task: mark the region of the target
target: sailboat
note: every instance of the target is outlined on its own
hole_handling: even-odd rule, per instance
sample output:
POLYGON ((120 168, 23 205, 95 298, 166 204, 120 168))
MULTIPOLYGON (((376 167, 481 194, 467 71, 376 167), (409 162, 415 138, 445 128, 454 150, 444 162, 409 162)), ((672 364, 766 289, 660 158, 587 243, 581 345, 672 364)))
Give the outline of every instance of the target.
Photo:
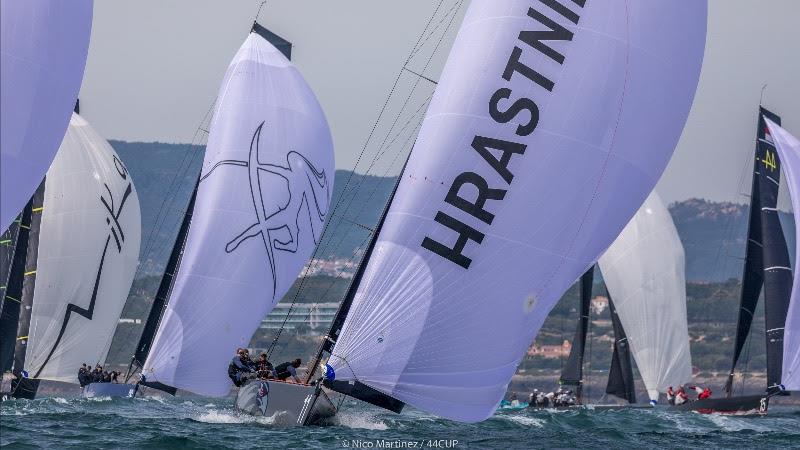
MULTIPOLYGON (((314 376, 319 365, 312 365, 306 381, 396 411, 408 404, 441 417, 469 423, 484 420, 495 412, 520 361, 551 308, 567 288, 598 259, 648 196, 672 154, 691 105, 703 57, 706 23, 706 2, 641 1, 619 2, 539 2, 483 0, 471 2, 453 46, 415 144, 383 216, 319 352, 318 362, 326 361, 321 381, 314 376)), ((326 398, 324 390, 310 391, 295 406, 299 424, 313 424, 316 417, 305 414, 326 398)), ((270 415, 275 382, 258 394, 270 415)))
POLYGON ((792 286, 792 276, 787 245, 778 215, 777 202, 781 176, 781 160, 776 150, 774 141, 767 125, 768 120, 778 124, 781 118, 761 106, 758 116, 757 141, 755 153, 749 222, 736 337, 732 365, 725 388, 727 396, 723 398, 713 398, 695 401, 670 408, 676 410, 688 410, 706 413, 725 413, 742 414, 749 413, 766 414, 771 396, 782 393, 781 386, 784 329, 792 286), (765 392, 761 394, 734 396, 733 389, 735 369, 750 330, 755 310, 763 287, 765 305, 764 310, 766 336, 767 384, 765 392))
MULTIPOLYGON (((668 387, 682 385, 691 379, 691 364, 686 307, 684 250, 669 212, 658 194, 654 190, 645 202, 598 262, 606 286, 614 337, 613 352, 606 392, 628 402, 627 408, 636 404, 632 357, 647 389, 651 405, 657 404, 660 396, 668 387)), ((576 403, 582 406, 583 364, 589 318, 594 266, 580 278, 580 316, 572 347, 558 384, 576 387, 576 403)), ((617 405, 585 405, 595 409, 607 409, 621 407, 617 405)))
POLYGON ((78 384, 77 371, 83 363, 104 364, 118 320, 130 289, 137 266, 141 237, 141 216, 138 197, 130 174, 110 145, 76 112, 72 116, 59 150, 42 183, 20 218, 2 311, 2 372, 12 370, 15 377, 8 395, 18 398, 34 398, 41 379, 78 384))
POLYGON ((214 109, 202 170, 136 354, 136 365, 142 367, 139 386, 159 389, 174 394, 178 388, 206 396, 227 396, 232 385, 226 370, 238 347, 246 347, 262 320, 294 282, 318 242, 327 218, 333 189, 334 155, 331 135, 323 112, 309 85, 288 58, 290 45, 256 22, 227 69, 214 109))
POLYGON ((611 316, 618 315, 620 326, 624 326, 628 346, 644 383, 652 406, 657 404, 661 395, 671 386, 680 386, 691 380, 691 360, 686 307, 685 258, 683 247, 669 212, 655 190, 650 195, 635 216, 600 259, 598 263, 614 306, 611 316))
POLYGON ((0 230, 6 230, 26 205, 44 177, 54 158, 68 125, 73 106, 78 96, 87 56, 92 24, 93 0, 61 0, 57 1, 3 1, 0 5, 0 56, 0 130, 0 219, 0 230))

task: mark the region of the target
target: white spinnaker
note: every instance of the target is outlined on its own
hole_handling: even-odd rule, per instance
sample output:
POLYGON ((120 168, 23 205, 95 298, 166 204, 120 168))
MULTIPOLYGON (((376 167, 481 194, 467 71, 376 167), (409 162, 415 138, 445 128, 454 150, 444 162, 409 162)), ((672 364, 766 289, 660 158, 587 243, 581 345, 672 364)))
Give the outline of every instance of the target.
POLYGON ((0 230, 5 230, 23 208, 40 183, 52 161, 64 136, 80 87, 87 55, 92 22, 92 0, 3 0, 0 4, 0 157, 0 230))
MULTIPOLYGON (((790 303, 786 319, 784 331, 782 370, 781 382, 788 391, 800 391, 800 285, 797 267, 800 255, 800 245, 796 249, 794 278, 790 303)), ((795 223, 800 223, 800 140, 778 125, 766 118, 765 119, 781 161, 784 174, 792 202, 795 223)), ((796 242, 800 242, 800 227, 796 227, 796 242)))
POLYGON ((536 2, 517 0, 473 0, 464 19, 354 301, 329 362, 340 380, 357 380, 416 407, 447 418, 471 422, 488 418, 501 400, 516 367, 556 301, 613 241, 653 188, 673 152, 693 100, 703 56, 706 24, 706 1, 628 0, 553 2, 536 2), (420 245, 434 241, 452 249, 459 238, 467 268, 420 245), (566 32, 535 44, 535 35, 523 34, 532 44, 520 40, 521 32, 552 29, 556 22, 575 35, 568 41, 566 32), (457 177, 466 184, 458 192, 464 201, 444 202, 457 177), (480 193, 485 198, 483 213, 466 212, 480 193), (538 105, 538 125, 531 124, 531 105, 524 98, 538 105), (482 157, 472 144, 491 146, 482 157), (527 67, 515 71, 514 56, 527 67), (475 136, 504 140, 510 144, 481 140, 475 136))
POLYGON ((26 360, 26 369, 32 377, 73 383, 77 382, 76 371, 82 363, 103 364, 137 269, 141 238, 141 215, 138 197, 130 175, 112 147, 82 117, 73 113, 68 129, 58 152, 47 174, 39 240, 35 289, 26 360))
POLYGON ((639 210, 608 249, 598 261, 600 269, 628 339, 629 345, 650 398, 657 401, 661 392, 665 392, 669 386, 679 386, 691 380, 691 360, 686 307, 685 266, 684 250, 671 216, 657 193, 653 191, 639 210))
POLYGON ((334 162, 332 138, 323 112, 315 96, 297 69, 276 49, 257 34, 251 33, 232 61, 222 83, 214 113, 195 207, 185 249, 169 301, 144 368, 147 379, 205 395, 222 396, 228 394, 231 384, 227 376, 227 367, 237 347, 246 347, 261 321, 290 287, 308 260, 320 238, 333 190, 334 162))

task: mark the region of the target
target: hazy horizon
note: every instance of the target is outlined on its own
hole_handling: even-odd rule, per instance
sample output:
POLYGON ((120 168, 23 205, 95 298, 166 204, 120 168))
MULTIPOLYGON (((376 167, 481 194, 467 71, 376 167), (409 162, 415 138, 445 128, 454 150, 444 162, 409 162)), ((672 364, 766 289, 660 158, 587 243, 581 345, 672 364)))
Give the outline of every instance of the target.
MULTIPOLYGON (((108 139, 148 142, 191 143, 194 133, 212 103, 228 63, 247 34, 260 2, 253 0, 220 3, 212 0, 144 0, 137 2, 96 2, 89 56, 81 93, 82 114, 108 139)), ((703 198, 715 201, 747 201, 739 193, 748 190, 759 98, 765 83, 763 105, 782 116, 785 129, 800 135, 800 31, 793 20, 800 16, 800 1, 774 0, 767 3, 754 0, 710 0, 708 31, 704 64, 695 101, 677 149, 657 188, 667 202, 689 198, 703 198)), ((259 22, 294 43, 293 60, 316 93, 330 122, 336 148, 337 169, 351 169, 402 64, 438 2, 409 0, 400 4, 352 0, 330 3, 277 0, 266 3, 259 22)), ((440 54, 447 55, 453 32, 442 43, 440 54)), ((454 31, 459 26, 465 5, 453 24, 454 31)), ((781 207, 789 208, 788 196, 782 194, 781 207)), ((425 75, 437 79, 438 69, 430 69, 425 75)), ((460 0, 444 0, 444 10, 460 0)))

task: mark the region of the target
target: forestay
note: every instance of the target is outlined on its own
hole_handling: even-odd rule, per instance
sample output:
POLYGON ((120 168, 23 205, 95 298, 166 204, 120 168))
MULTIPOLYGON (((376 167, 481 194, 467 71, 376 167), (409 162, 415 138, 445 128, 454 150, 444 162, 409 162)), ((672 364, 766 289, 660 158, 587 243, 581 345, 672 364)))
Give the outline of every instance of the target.
POLYGON ((337 379, 356 379, 397 399, 441 416, 462 421, 480 421, 494 413, 518 364, 555 302, 611 243, 646 198, 662 172, 681 133, 694 96, 703 55, 706 24, 705 1, 644 0, 571 1, 474 0, 468 9, 351 309, 330 360, 337 379))
MULTIPOLYGON (((798 277, 797 267, 795 267, 794 280, 788 314, 787 314, 784 333, 782 372, 782 383, 787 390, 794 391, 800 391, 800 285, 798 277)), ((787 131, 768 119, 765 119, 779 156, 783 164, 783 168, 793 207, 795 223, 800 223, 800 141, 787 131)), ((800 259, 800 246, 796 250, 795 265, 800 259)), ((796 231, 796 238, 800 238, 800 227, 796 231)))
POLYGON ((685 263, 684 250, 671 216, 655 190, 599 260, 599 265, 606 285, 616 307, 617 313, 626 333, 631 351, 651 400, 657 401, 661 392, 666 392, 668 387, 682 385, 691 380, 691 361, 686 308, 685 263))
POLYGON ((223 80, 216 105, 189 234, 171 296, 143 371, 148 379, 204 395, 225 396, 231 388, 226 369, 237 347, 245 347, 262 320, 293 283, 318 242, 328 213, 334 178, 333 144, 327 122, 315 96, 298 71, 279 51, 256 33, 251 33, 234 58, 223 80))
POLYGON ((71 113, 79 92, 88 50, 92 20, 92 0, 3 0, 0 4, 0 130, 0 158, 0 230, 5 230, 21 211, 41 182, 57 151, 69 122, 71 113))
POLYGON ((139 200, 130 175, 111 146, 79 115, 73 114, 66 134, 51 167, 47 172, 39 241, 34 298, 25 368, 31 377, 75 383, 77 370, 82 363, 104 363, 111 341, 137 269, 141 237, 141 220, 139 200))

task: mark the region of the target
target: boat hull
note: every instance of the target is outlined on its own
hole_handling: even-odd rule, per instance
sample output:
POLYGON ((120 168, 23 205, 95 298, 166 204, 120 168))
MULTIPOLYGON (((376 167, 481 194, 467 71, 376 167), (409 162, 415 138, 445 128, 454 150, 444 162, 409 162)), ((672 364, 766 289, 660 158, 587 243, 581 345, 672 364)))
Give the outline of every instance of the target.
POLYGON ((276 424, 296 426, 321 424, 327 419, 332 418, 336 413, 336 408, 321 387, 270 380, 251 380, 240 388, 236 400, 236 409, 242 412, 256 416, 274 417, 276 424))
POLYGON ((133 397, 136 391, 136 384, 114 383, 90 383, 83 388, 82 393, 82 398, 105 397, 133 397))
POLYGON ((712 398, 694 401, 679 405, 673 405, 668 407, 668 411, 691 411, 706 414, 718 413, 719 414, 744 415, 763 415, 767 414, 769 401, 769 397, 762 395, 745 396, 724 398, 712 398))

